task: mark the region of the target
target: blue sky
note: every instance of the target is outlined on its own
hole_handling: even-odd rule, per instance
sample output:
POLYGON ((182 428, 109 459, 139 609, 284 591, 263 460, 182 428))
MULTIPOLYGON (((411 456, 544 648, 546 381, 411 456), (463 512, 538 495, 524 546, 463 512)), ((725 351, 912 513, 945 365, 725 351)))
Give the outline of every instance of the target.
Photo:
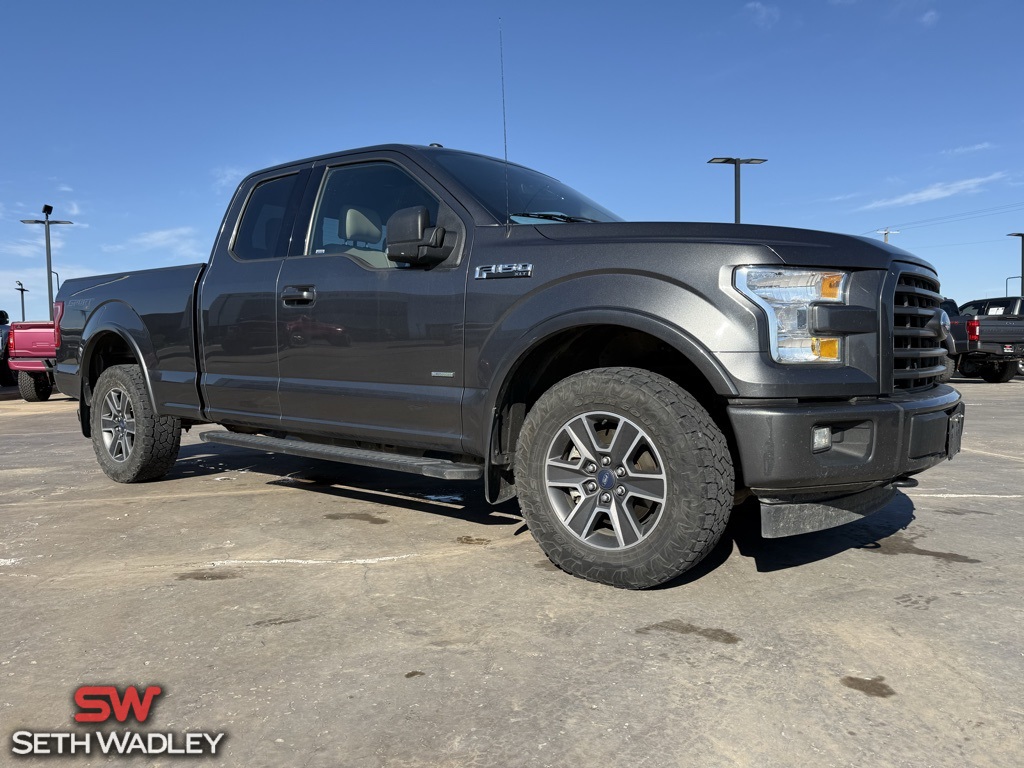
POLYGON ((54 267, 60 278, 205 260, 235 184, 249 171, 306 156, 385 142, 431 143, 499 156, 503 153, 498 19, 503 30, 510 159, 555 175, 629 220, 732 221, 732 169, 706 165, 712 156, 763 157, 768 163, 743 169, 743 221, 867 234, 887 226, 901 231, 891 241, 937 265, 945 292, 960 301, 1003 293, 1006 277, 1020 274, 1020 241, 1005 234, 1024 230, 1024 55, 1020 41, 1024 12, 1022 0, 703 0, 667 2, 386 2, 93 2, 7 3, 0 32, 0 307, 21 318, 15 279, 25 283, 28 318, 46 316, 42 228, 19 223, 52 203, 55 217, 76 223, 54 229, 54 267))

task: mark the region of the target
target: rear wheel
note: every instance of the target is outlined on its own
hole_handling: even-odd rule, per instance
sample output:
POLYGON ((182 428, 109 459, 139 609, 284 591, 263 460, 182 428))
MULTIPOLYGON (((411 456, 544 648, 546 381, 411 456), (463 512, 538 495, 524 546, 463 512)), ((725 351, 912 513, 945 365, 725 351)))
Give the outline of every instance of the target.
POLYGON ((980 376, 986 381, 992 383, 1003 383, 1008 382, 1018 374, 1018 365, 1016 361, 996 363, 981 367, 980 376))
POLYGON ((526 417, 517 449, 516 480, 522 512, 535 539, 553 562, 573 575, 618 587, 638 589, 662 584, 694 566, 715 546, 725 528, 733 504, 734 472, 725 437, 706 411, 692 396, 664 377, 640 369, 608 368, 583 372, 563 380, 544 393, 526 417))
POLYGON ((53 390, 53 385, 48 373, 18 371, 18 378, 19 391, 24 400, 31 402, 39 402, 48 400, 53 390))
POLYGON ((102 470, 113 480, 123 483, 141 482, 162 477, 176 461, 180 443, 181 427, 180 420, 174 417, 157 415, 152 405, 141 371, 135 365, 117 365, 109 368, 102 373, 93 392, 91 409, 91 433, 95 452, 102 470))

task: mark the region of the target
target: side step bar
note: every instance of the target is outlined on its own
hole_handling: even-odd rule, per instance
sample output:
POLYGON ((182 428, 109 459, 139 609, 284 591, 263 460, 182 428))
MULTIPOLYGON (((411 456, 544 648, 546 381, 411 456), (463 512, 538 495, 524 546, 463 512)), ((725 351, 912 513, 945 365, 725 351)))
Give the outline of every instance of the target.
POLYGON ((207 431, 199 435, 202 441, 304 457, 319 459, 415 474, 447 480, 475 480, 483 477, 483 469, 480 465, 454 462, 442 459, 413 457, 370 450, 317 444, 304 441, 222 431, 207 431))

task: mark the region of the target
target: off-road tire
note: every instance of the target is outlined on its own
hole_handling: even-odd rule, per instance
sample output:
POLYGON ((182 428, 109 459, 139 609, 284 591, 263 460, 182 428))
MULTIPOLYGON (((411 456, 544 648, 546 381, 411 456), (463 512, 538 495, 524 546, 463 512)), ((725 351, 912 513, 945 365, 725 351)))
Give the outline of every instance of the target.
POLYGON ((1018 365, 1016 361, 996 363, 983 366, 980 371, 981 378, 990 383, 1004 383, 1008 382, 1016 376, 1018 372, 1018 365))
POLYGON ((955 369, 955 360, 951 357, 947 356, 945 360, 945 369, 943 373, 938 376, 937 381, 940 383, 948 383, 952 379, 955 369))
POLYGON ((164 476, 176 461, 180 445, 181 429, 180 419, 169 416, 158 416, 154 410, 140 369, 134 365, 117 365, 106 369, 99 378, 93 392, 90 411, 92 441, 99 464, 107 476, 119 483, 133 483, 156 479, 164 476))
POLYGON ((575 576, 621 588, 641 589, 663 584, 693 567, 715 547, 725 529, 733 505, 734 471, 726 439, 709 414, 693 397, 669 379, 641 369, 617 367, 592 370, 570 376, 551 387, 532 407, 524 422, 516 452, 516 482, 521 510, 534 538, 554 564, 575 576))
POLYGON ((53 385, 48 374, 23 371, 18 371, 18 385, 20 394, 25 401, 32 402, 39 402, 48 400, 53 390, 53 385))

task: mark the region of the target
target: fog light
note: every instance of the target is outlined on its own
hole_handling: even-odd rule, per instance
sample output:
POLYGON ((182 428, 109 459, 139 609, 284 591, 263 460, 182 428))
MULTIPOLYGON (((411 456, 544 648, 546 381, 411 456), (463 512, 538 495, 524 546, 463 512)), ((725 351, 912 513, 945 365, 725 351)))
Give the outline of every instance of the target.
POLYGON ((826 426, 814 427, 812 430, 812 452, 817 453, 829 450, 832 446, 832 432, 830 427, 826 426))

